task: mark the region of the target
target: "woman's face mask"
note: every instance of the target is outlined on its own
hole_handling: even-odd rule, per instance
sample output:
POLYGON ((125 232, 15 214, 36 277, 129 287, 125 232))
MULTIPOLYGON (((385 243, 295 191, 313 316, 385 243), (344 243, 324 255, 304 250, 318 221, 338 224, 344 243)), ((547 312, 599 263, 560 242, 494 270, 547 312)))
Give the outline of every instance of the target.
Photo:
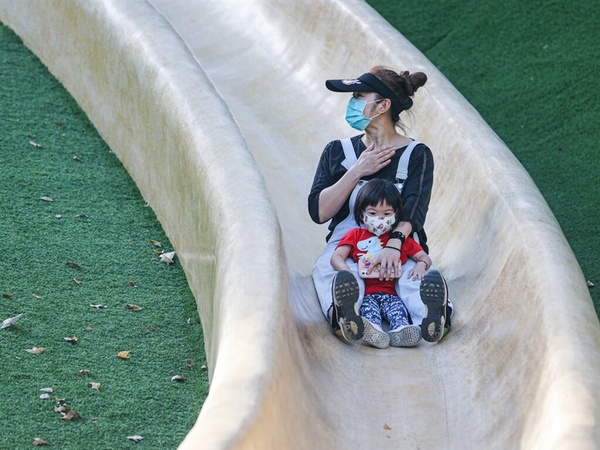
POLYGON ((373 117, 369 118, 364 116, 364 110, 367 105, 371 103, 376 103, 382 100, 381 99, 368 102, 363 99, 352 97, 349 101, 347 107, 346 114, 345 118, 348 124, 353 128, 357 130, 362 131, 368 126, 372 119, 378 116, 379 114, 373 117))

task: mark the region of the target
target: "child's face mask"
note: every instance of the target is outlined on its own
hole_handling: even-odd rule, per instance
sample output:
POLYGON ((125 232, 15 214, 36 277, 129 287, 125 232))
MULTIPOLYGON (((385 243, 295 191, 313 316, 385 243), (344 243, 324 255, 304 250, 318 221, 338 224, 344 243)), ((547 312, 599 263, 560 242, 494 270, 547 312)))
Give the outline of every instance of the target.
POLYGON ((389 216, 371 216, 366 213, 363 213, 363 222, 368 231, 379 237, 380 236, 392 230, 395 220, 395 215, 389 216))

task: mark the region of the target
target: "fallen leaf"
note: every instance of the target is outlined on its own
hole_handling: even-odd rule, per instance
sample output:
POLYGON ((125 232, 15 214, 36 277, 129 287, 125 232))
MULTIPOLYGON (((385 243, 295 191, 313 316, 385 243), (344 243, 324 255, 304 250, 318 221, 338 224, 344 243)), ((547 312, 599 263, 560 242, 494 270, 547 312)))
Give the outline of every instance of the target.
POLYGON ((592 288, 596 286, 595 285, 591 280, 587 280, 587 286, 588 288, 592 288))
POLYGON ((47 393, 51 393, 53 392, 53 388, 49 387, 47 388, 41 388, 40 391, 47 393))
POLYGON ((383 428, 386 430, 391 430, 391 427, 389 425, 385 424, 383 428))
POLYGON ((138 305, 134 304, 127 304, 127 308, 132 310, 135 311, 139 311, 143 309, 143 308, 138 305))
POLYGON ((60 214, 56 214, 55 217, 57 219, 61 219, 62 217, 62 215, 60 214))
POLYGON ((40 196, 40 200, 47 202, 53 202, 53 199, 50 197, 46 196, 42 196, 41 198, 40 196))
POLYGON ((87 384, 94 390, 100 391, 101 387, 101 383, 95 382, 91 382, 87 384))
POLYGON ((122 351, 117 354, 117 356, 118 358, 123 359, 129 359, 129 355, 130 351, 122 351))
POLYGON ((75 336, 71 337, 64 337, 63 339, 67 342, 74 344, 78 342, 78 338, 75 336))
MULTIPOLYGON (((66 398, 55 398, 55 400, 58 404, 62 404, 66 402, 66 398)), ((55 410, 56 412, 56 408, 55 406, 55 410)))
POLYGON ((72 268, 81 269, 81 266, 74 262, 68 261, 65 265, 68 267, 72 268))
POLYGON ((128 436, 127 439, 135 442, 139 442, 144 439, 142 436, 136 435, 134 436, 128 436))
POLYGON ((45 440, 41 438, 34 438, 33 443, 34 447, 35 446, 47 445, 48 442, 45 440))
POLYGON ((13 298, 13 294, 3 293, 2 296, 4 298, 9 299, 13 298))
POLYGON ((203 371, 207 371, 208 369, 209 368, 205 365, 202 365, 200 369, 203 371))
POLYGON ((61 412, 63 421, 64 420, 72 420, 77 419, 82 417, 75 411, 71 409, 65 408, 68 410, 65 412, 61 412))
POLYGON ((42 348, 34 347, 30 349, 26 349, 25 351, 32 354, 36 354, 36 355, 40 354, 44 352, 46 348, 42 348))
POLYGON ((103 304, 91 304, 90 306, 97 309, 102 309, 107 308, 107 305, 103 304))
POLYGON ((75 155, 74 157, 73 155, 73 160, 74 160, 78 162, 82 162, 82 159, 80 157, 75 155))
POLYGON ((186 378, 179 375, 176 375, 171 378, 171 381, 181 382, 185 382, 186 380, 186 378))
POLYGON ((173 260, 175 256, 175 252, 167 252, 169 253, 164 253, 160 254, 159 259, 160 257, 160 261, 166 263, 167 265, 172 264, 173 264, 174 261, 173 260))
POLYGON ((151 332, 155 331, 154 327, 150 326, 148 326, 147 329, 147 331, 151 332))
POLYGON ((48 393, 43 393, 45 394, 41 394, 39 398, 43 400, 45 400, 49 398, 50 397, 48 393))
POLYGON ((79 371, 79 374, 83 376, 89 375, 91 374, 91 370, 89 369, 83 369, 79 371))
POLYGON ((188 362, 190 363, 186 363, 186 368, 189 368, 187 369, 192 370, 194 366, 194 363, 192 362, 188 362))
POLYGON ((39 144, 31 140, 30 142, 29 140, 29 144, 36 148, 40 148, 43 147, 39 144))
POLYGON ((37 299, 42 299, 43 297, 41 295, 34 293, 33 292, 32 296, 37 299))
POLYGON ((130 280, 126 283, 129 283, 127 284, 133 287, 138 287, 136 283, 134 281, 130 280))
POLYGON ((153 245, 157 247, 162 247, 162 245, 159 241, 153 240, 152 239, 148 241, 148 244, 153 245))
POLYGON ((5 319, 0 325, 0 329, 4 329, 15 325, 15 324, 23 315, 23 313, 21 313, 16 316, 5 319))
POLYGON ((93 330, 93 326, 86 326, 86 331, 91 331, 93 330))
POLYGON ((76 278, 73 278, 74 283, 78 285, 82 285, 84 283, 76 278))

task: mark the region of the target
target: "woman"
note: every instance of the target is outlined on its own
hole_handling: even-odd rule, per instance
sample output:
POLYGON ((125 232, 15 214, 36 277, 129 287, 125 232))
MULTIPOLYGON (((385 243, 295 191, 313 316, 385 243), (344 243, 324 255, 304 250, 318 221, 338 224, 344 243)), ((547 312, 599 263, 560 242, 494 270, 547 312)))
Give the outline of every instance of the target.
MULTIPOLYGON (((362 339, 363 323, 356 313, 355 299, 365 291, 361 282, 357 287, 348 279, 334 281, 336 273, 330 263, 330 259, 340 239, 348 230, 358 227, 352 213, 357 192, 363 183, 373 178, 382 178, 395 182, 402 195, 404 220, 397 224, 388 242, 371 267, 375 268, 380 264, 380 279, 390 279, 400 268, 399 253, 406 236, 412 235, 427 252, 426 237, 423 229, 433 184, 433 157, 430 148, 398 132, 403 128, 399 113, 409 110, 413 104, 411 97, 428 80, 424 73, 397 72, 382 66, 377 66, 356 79, 326 80, 326 87, 333 92, 353 92, 346 111, 347 124, 363 133, 349 139, 332 141, 325 147, 317 168, 308 200, 309 212, 313 221, 320 224, 330 220, 326 247, 317 259, 313 274, 313 279, 323 313, 336 331, 341 323, 345 328, 344 337, 349 340, 362 339)), ((414 324, 429 324, 422 328, 423 339, 432 342, 438 341, 444 335, 444 327, 449 328, 446 312, 447 295, 445 282, 438 272, 433 271, 437 276, 433 278, 426 276, 422 283, 399 285, 414 324)), ((414 262, 409 261, 403 268, 410 271, 414 262)))

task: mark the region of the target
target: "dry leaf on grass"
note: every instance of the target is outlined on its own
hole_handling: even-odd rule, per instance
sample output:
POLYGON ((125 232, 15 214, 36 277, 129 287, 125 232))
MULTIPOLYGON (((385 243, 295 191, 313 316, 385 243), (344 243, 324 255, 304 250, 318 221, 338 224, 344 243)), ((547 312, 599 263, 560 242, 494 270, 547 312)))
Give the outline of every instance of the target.
POLYGON ((153 240, 152 239, 148 241, 148 244, 153 245, 157 247, 162 247, 162 245, 159 241, 153 240))
POLYGON ((130 286, 138 288, 136 287, 138 287, 136 283, 132 280, 128 280, 127 284, 130 286))
POLYGON ((39 396, 40 399, 45 400, 49 399, 49 394, 45 393, 39 396))
POLYGON ((117 357, 121 359, 129 359, 129 355, 130 351, 121 351, 117 353, 117 357))
POLYGON ((70 261, 68 261, 65 265, 68 267, 77 269, 81 269, 81 266, 78 264, 74 262, 70 261))
POLYGON ((91 382, 87 384, 94 390, 100 391, 101 387, 101 383, 95 382, 91 382))
POLYGON ((169 252, 167 253, 163 253, 159 255, 160 261, 166 263, 167 265, 175 263, 174 262, 175 252, 169 252))
POLYGON ((42 296, 38 294, 34 293, 33 292, 32 296, 37 299, 42 299, 42 296))
POLYGON ((41 388, 40 391, 47 393, 51 393, 53 392, 53 388, 49 387, 47 388, 41 388))
POLYGON ((38 446, 47 445, 48 443, 47 441, 41 438, 36 438, 38 437, 34 438, 32 443, 34 446, 38 446))
POLYGON ((127 436, 127 439, 135 442, 139 442, 144 439, 142 436, 136 435, 134 436, 127 436))
POLYGON ((591 280, 587 280, 587 286, 588 288, 592 288, 596 286, 595 285, 591 280))
POLYGON ((53 202, 53 199, 51 197, 45 196, 43 196, 39 198, 41 200, 47 202, 53 202))
POLYGON ((143 308, 138 305, 134 304, 127 304, 127 308, 132 310, 135 311, 141 311, 143 308))
POLYGON ((82 281, 76 278, 73 278, 74 283, 78 285, 82 285, 83 283, 82 281))
POLYGON ((75 336, 71 337, 64 337, 63 339, 67 342, 74 344, 78 342, 78 338, 75 336))
POLYGON ((83 369, 79 371, 79 374, 82 376, 90 375, 91 374, 91 370, 89 369, 83 369))
POLYGON ((107 305, 103 304, 90 304, 91 307, 98 309, 102 309, 107 308, 107 305))
POLYGON ((58 406, 54 408, 54 411, 60 413, 62 417, 60 417, 64 420, 72 420, 77 419, 82 417, 75 411, 65 406, 58 406))
POLYGON ((82 161, 81 157, 80 157, 76 155, 74 157, 73 155, 73 160, 77 161, 78 162, 82 162, 82 161))
POLYGON ((44 352, 46 348, 42 348, 34 347, 30 349, 25 349, 25 351, 29 353, 38 355, 44 352))
POLYGON ((9 299, 13 298, 13 294, 5 293, 3 293, 2 296, 4 298, 9 299))
POLYGON ((0 325, 0 329, 3 329, 8 328, 15 325, 15 324, 23 315, 23 313, 21 313, 16 316, 5 319, 0 325))
POLYGON ((30 143, 29 144, 36 148, 41 148, 42 146, 42 145, 37 143, 32 140, 28 142, 30 143))
POLYGON ((186 378, 179 375, 176 375, 171 378, 171 381, 181 382, 185 382, 186 380, 186 378))

